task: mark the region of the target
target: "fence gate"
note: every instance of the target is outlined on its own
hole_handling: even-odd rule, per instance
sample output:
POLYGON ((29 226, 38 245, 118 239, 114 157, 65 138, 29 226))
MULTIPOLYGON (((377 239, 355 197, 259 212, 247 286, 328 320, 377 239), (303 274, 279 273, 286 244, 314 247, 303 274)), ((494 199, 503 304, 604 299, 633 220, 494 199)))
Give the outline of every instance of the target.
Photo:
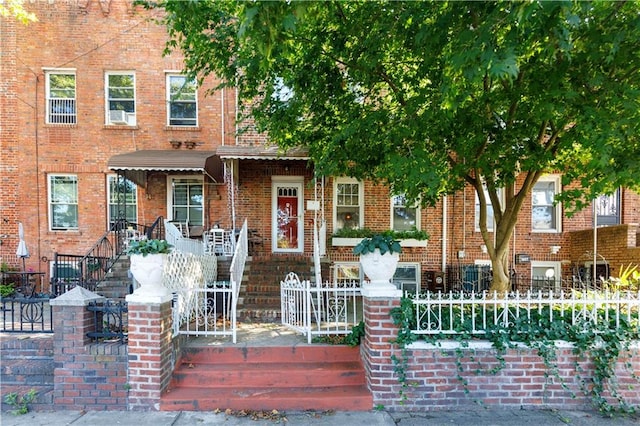
POLYGON ((308 280, 301 281, 295 273, 289 273, 281 284, 281 312, 282 324, 287 327, 307 336, 308 343, 311 343, 313 336, 343 334, 349 334, 352 327, 360 322, 363 316, 362 300, 359 281, 332 283, 326 282, 320 285, 313 284, 308 280))

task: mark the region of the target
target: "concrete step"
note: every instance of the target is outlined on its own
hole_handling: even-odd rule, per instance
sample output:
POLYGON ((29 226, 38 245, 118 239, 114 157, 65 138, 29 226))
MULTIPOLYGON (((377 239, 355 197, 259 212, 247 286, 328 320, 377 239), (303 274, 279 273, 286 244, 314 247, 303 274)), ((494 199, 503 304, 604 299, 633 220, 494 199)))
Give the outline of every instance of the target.
POLYGON ((335 345, 312 345, 314 346, 277 347, 187 347, 173 375, 168 391, 162 397, 160 406, 162 411, 231 409, 272 410, 312 410, 364 411, 372 409, 372 396, 366 387, 366 381, 359 353, 359 348, 335 345))

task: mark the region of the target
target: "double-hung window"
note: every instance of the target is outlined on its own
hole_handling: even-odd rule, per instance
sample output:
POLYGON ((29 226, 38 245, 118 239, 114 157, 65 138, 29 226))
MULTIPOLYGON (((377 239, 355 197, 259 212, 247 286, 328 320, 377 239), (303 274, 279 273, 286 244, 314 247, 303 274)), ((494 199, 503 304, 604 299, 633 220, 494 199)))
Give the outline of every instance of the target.
POLYGON ((169 126, 188 126, 195 127, 198 125, 197 116, 197 86, 195 80, 182 75, 173 75, 169 74, 167 77, 167 91, 168 123, 169 126))
POLYGON ((106 124, 121 125, 136 125, 135 85, 135 74, 128 72, 109 72, 105 74, 106 102, 106 124))
POLYGON ((406 231, 410 231, 414 229, 419 230, 420 228, 420 209, 416 206, 407 204, 406 195, 393 195, 391 202, 392 208, 391 221, 392 219, 391 228, 392 230, 400 232, 406 231))
POLYGON ((363 227, 363 188, 361 183, 354 179, 350 178, 336 178, 334 185, 334 232, 345 229, 357 229, 363 227))
POLYGON ((203 226, 204 193, 203 190, 203 177, 185 177, 170 177, 169 180, 170 197, 171 203, 170 209, 171 213, 171 220, 186 223, 190 226, 203 226))
POLYGON ((559 191, 560 185, 560 181, 558 176, 543 176, 534 186, 532 190, 532 230, 539 232, 560 232, 560 213, 561 209, 560 204, 554 205, 554 200, 559 191))
POLYGON ((46 124, 76 124, 77 120, 76 101, 76 76, 74 70, 52 70, 46 72, 46 124))
POLYGON ((131 181, 126 179, 122 176, 118 175, 110 175, 107 177, 108 197, 108 210, 109 229, 111 229, 117 220, 121 220, 125 219, 128 223, 137 223, 137 186, 131 181))
MULTIPOLYGON (((486 223, 488 232, 493 232, 495 223, 494 210, 486 185, 483 185, 485 199, 486 201, 486 223)), ((480 233, 480 203, 479 198, 477 192, 475 194, 475 231, 480 233)), ((502 199, 502 189, 498 188, 497 193, 499 199, 502 199)))
POLYGON ((76 175, 48 175, 49 197, 49 214, 50 228, 52 231, 63 230, 78 230, 78 180, 76 175))

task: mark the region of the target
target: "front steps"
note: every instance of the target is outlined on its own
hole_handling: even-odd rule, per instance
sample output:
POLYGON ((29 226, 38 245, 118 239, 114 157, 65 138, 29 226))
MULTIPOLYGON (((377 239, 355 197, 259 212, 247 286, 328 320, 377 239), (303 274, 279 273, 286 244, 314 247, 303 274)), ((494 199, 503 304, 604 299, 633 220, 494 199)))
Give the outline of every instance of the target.
POLYGON ((164 411, 206 411, 219 409, 248 410, 312 410, 367 411, 372 409, 373 400, 371 393, 367 390, 364 371, 360 358, 359 349, 346 346, 311 345, 291 347, 191 347, 184 349, 183 355, 174 372, 168 390, 161 398, 160 409, 164 411))

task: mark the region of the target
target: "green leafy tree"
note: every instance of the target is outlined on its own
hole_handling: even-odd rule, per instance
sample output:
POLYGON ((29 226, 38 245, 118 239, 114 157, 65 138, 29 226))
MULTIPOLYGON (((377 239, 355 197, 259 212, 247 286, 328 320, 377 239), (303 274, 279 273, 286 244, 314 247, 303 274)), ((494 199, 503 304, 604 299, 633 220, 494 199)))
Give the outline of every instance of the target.
POLYGON ((11 17, 26 25, 30 22, 38 21, 36 15, 32 13, 25 10, 23 5, 25 0, 5 0, 0 2, 0 17, 7 18, 11 17))
POLYGON ((585 207, 597 194, 609 193, 619 186, 638 187, 640 166, 639 124, 640 120, 640 2, 580 1, 463 2, 335 1, 312 2, 194 1, 165 0, 154 5, 165 9, 171 41, 166 48, 183 50, 188 70, 199 78, 212 73, 225 80, 222 85, 237 87, 248 108, 245 117, 282 149, 306 145, 318 174, 344 175, 386 183, 394 193, 402 193, 429 206, 469 184, 476 190, 480 206, 480 229, 493 263, 493 290, 508 290, 508 249, 518 215, 533 186, 544 173, 561 171, 564 190, 558 198, 568 212, 585 207), (487 205, 494 206, 495 236, 486 229, 487 205))

